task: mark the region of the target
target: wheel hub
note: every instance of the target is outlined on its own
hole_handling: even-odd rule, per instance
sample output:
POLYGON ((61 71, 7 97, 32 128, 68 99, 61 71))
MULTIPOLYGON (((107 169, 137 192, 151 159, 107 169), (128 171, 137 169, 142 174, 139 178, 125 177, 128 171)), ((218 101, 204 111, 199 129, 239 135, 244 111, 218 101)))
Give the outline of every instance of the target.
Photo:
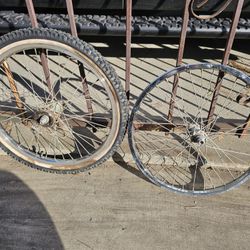
POLYGON ((39 124, 40 125, 44 127, 52 126, 53 123, 54 125, 54 118, 48 113, 43 112, 43 113, 38 114, 35 119, 39 124))
POLYGON ((49 124, 50 122, 50 117, 47 115, 42 115, 39 119, 39 123, 40 125, 45 126, 49 124))
POLYGON ((34 120, 40 125, 44 127, 50 127, 54 125, 57 121, 64 109, 64 103, 60 101, 55 101, 48 103, 38 111, 37 111, 33 117, 34 120))
POLYGON ((205 144, 207 139, 207 137, 205 131, 201 130, 203 129, 197 125, 190 124, 188 129, 188 133, 190 137, 191 142, 200 144, 201 145, 205 144))

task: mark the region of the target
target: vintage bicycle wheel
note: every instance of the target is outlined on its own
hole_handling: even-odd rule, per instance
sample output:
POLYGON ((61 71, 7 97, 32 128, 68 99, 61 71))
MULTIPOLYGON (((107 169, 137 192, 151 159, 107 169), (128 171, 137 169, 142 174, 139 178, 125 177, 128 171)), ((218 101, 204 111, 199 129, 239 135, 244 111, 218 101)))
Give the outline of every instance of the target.
POLYGON ((1 36, 0 43, 0 140, 2 148, 12 156, 30 166, 45 171, 61 173, 74 173, 86 170, 98 165, 109 157, 120 143, 123 137, 127 120, 127 103, 125 94, 121 86, 120 81, 112 67, 108 63, 92 46, 68 34, 58 31, 46 29, 24 29, 1 36))
POLYGON ((250 111, 248 103, 250 92, 250 78, 241 72, 227 66, 208 64, 202 64, 181 66, 165 73, 158 78, 143 91, 132 110, 128 128, 130 149, 139 168, 151 181, 160 186, 178 192, 196 195, 218 193, 229 189, 245 181, 249 175, 250 169, 250 150, 249 115, 250 111), (173 95, 173 85, 178 82, 176 96, 173 95), (247 97, 243 103, 240 99, 241 95, 247 97))

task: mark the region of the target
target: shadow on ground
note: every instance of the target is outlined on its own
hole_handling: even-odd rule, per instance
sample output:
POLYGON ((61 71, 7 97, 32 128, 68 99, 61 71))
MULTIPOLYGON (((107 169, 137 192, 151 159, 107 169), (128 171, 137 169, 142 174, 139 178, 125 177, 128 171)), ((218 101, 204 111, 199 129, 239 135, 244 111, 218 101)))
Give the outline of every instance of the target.
MULTIPOLYGON (((150 58, 177 58, 178 51, 178 47, 179 39, 173 38, 156 38, 158 37, 142 38, 134 37, 132 40, 133 44, 137 44, 136 48, 132 47, 132 57, 139 58, 137 57, 150 58), (146 44, 152 44, 156 45, 152 48, 151 48, 146 44), (174 46, 165 46, 168 45, 175 45, 174 46)), ((184 54, 184 59, 194 59, 204 63, 208 59, 218 60, 222 59, 224 53, 224 49, 226 45, 226 39, 187 39, 184 54)), ((113 38, 105 37, 100 38, 98 37, 82 37, 81 39, 88 42, 102 43, 106 43, 107 46, 103 47, 103 46, 94 45, 99 52, 105 57, 125 57, 126 55, 125 38, 119 37, 111 37, 113 38)), ((249 45, 248 40, 238 40, 236 39, 233 45, 233 49, 243 53, 248 53, 249 49, 249 45)), ((237 59, 237 55, 232 51, 230 55, 230 59, 235 60, 237 59)))
POLYGON ((32 190, 17 177, 13 174, 5 171, 0 171, 0 192, 1 196, 0 205, 0 249, 7 249, 64 249, 63 245, 52 220, 46 209, 39 199, 32 190))
POLYGON ((130 165, 126 162, 125 162, 123 157, 117 152, 116 151, 112 157, 113 161, 121 167, 129 172, 142 179, 152 184, 155 184, 153 183, 147 178, 143 175, 143 173, 134 167, 130 165))

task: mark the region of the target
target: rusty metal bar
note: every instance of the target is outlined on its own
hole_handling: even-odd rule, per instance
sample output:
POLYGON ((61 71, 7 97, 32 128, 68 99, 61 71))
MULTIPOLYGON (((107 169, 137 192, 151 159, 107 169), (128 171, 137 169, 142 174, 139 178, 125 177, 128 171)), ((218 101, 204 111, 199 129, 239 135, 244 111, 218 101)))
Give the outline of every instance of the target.
POLYGON ((24 0, 26 1, 26 5, 28 10, 28 12, 32 26, 32 27, 37 28, 38 28, 38 24, 36 16, 34 7, 33 2, 32 0, 24 0))
MULTIPOLYGON (((164 132, 177 131, 181 132, 185 132, 187 128, 185 123, 183 123, 183 119, 179 117, 173 117, 173 122, 170 122, 163 119, 159 116, 155 116, 151 118, 153 119, 154 123, 146 121, 140 121, 138 120, 133 123, 134 128, 136 129, 150 131, 155 130, 153 131, 164 132)), ((216 131, 213 132, 219 132, 217 131, 224 132, 224 133, 242 125, 243 121, 244 120, 230 119, 225 119, 227 120, 219 121, 216 124, 216 131)))
POLYGON ((227 42, 226 48, 224 53, 223 58, 222 64, 226 65, 228 62, 230 54, 234 40, 236 32, 240 17, 244 2, 244 0, 238 0, 237 6, 235 12, 232 22, 231 28, 230 29, 229 36, 227 42))
POLYGON ((126 65, 125 88, 125 89, 128 101, 129 100, 130 92, 130 83, 131 77, 130 79, 131 71, 131 43, 132 31, 131 27, 132 21, 132 0, 127 0, 126 3, 126 65))
POLYGON ((189 8, 191 0, 186 0, 184 9, 183 20, 181 32, 179 44, 179 47, 177 61, 176 66, 180 66, 182 63, 184 52, 186 40, 187 28, 188 28, 189 16, 190 16, 189 12, 189 8))
MULTIPOLYGON (((231 4, 233 0, 227 0, 223 2, 225 3, 222 3, 222 4, 215 13, 214 13, 210 15, 197 15, 194 10, 194 8, 195 0, 192 0, 190 8, 192 15, 198 19, 203 20, 207 19, 211 19, 217 16, 221 13, 231 4)), ((196 6, 198 9, 203 7, 209 0, 203 0, 203 1, 199 3, 199 1, 196 5, 196 6)))
POLYGON ((66 0, 67 10, 69 18, 71 32, 72 36, 77 37, 78 37, 78 35, 75 21, 74 12, 72 0, 66 0))
MULTIPOLYGON (((92 105, 91 98, 87 82, 85 71, 84 67, 82 63, 79 63, 79 72, 81 77, 83 89, 84 94, 86 101, 87 108, 89 113, 93 113, 93 109, 92 105)), ((72 0, 66 0, 67 10, 69 18, 71 32, 72 36, 77 37, 78 37, 74 14, 74 10, 72 0)))
MULTIPOLYGON (((226 65, 228 62, 228 61, 232 47, 236 32, 237 27, 240 17, 244 1, 245 0, 238 0, 232 23, 227 41, 226 48, 224 52, 222 63, 222 64, 226 65)), ((216 83, 215 89, 210 107, 207 120, 207 124, 211 124, 212 119, 213 119, 215 108, 218 98, 219 92, 222 84, 223 76, 224 78, 224 73, 220 72, 216 83)))
MULTIPOLYGON (((179 45, 179 47, 177 59, 176 66, 180 66, 182 63, 184 52, 185 45, 186 41, 186 37, 188 25, 189 17, 190 13, 189 12, 189 8, 191 1, 192 0, 186 0, 184 9, 183 20, 180 38, 179 45)), ((175 105, 175 100, 178 86, 179 78, 177 74, 174 79, 171 97, 169 108, 168 119, 170 121, 172 120, 174 107, 175 105)))
POLYGON ((15 98, 16 104, 16 105, 20 110, 21 114, 24 110, 24 107, 22 102, 18 91, 16 85, 11 71, 7 62, 5 60, 2 64, 3 67, 7 77, 9 81, 10 87, 11 90, 15 98))
MULTIPOLYGON (((48 62, 45 51, 43 50, 42 49, 40 56, 43 69, 45 77, 46 82, 49 90, 52 95, 52 87, 50 77, 50 70, 49 72, 48 62)), ((36 16, 34 7, 33 2, 32 0, 25 0, 28 11, 28 12, 31 22, 33 28, 38 28, 38 24, 36 16)))

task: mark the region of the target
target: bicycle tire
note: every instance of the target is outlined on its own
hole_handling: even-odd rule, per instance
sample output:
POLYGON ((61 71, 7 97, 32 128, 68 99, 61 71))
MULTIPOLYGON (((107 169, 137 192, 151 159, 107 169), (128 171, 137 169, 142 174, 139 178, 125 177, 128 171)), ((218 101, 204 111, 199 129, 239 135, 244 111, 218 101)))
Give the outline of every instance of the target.
POLYGON ((249 165, 250 161, 249 132, 249 107, 239 102, 238 98, 243 93, 249 93, 250 79, 246 74, 227 66, 208 63, 192 65, 185 65, 166 72, 149 85, 141 94, 133 107, 129 121, 128 134, 129 146, 136 164, 143 174, 155 184, 159 186, 178 193, 193 195, 208 195, 223 192, 239 185, 249 178, 250 170, 249 165), (211 121, 207 119, 217 84, 219 74, 222 74, 220 91, 217 96, 216 106, 211 121), (173 83, 178 77, 178 85, 176 97, 173 97, 173 83), (168 116, 170 104, 174 99, 173 119, 168 116), (243 128, 246 128, 245 134, 243 134, 243 128))
POLYGON ((123 138, 127 121, 128 110, 127 105, 127 99, 118 76, 108 62, 89 44, 66 33, 56 30, 40 28, 36 29, 29 28, 8 33, 0 38, 0 73, 1 79, 0 86, 0 111, 2 111, 0 123, 0 143, 4 151, 19 161, 33 168, 44 171, 56 173, 76 173, 88 170, 100 164, 110 157, 116 150, 123 138), (49 71, 49 75, 45 77, 43 70, 42 54, 45 54, 45 61, 49 71))

